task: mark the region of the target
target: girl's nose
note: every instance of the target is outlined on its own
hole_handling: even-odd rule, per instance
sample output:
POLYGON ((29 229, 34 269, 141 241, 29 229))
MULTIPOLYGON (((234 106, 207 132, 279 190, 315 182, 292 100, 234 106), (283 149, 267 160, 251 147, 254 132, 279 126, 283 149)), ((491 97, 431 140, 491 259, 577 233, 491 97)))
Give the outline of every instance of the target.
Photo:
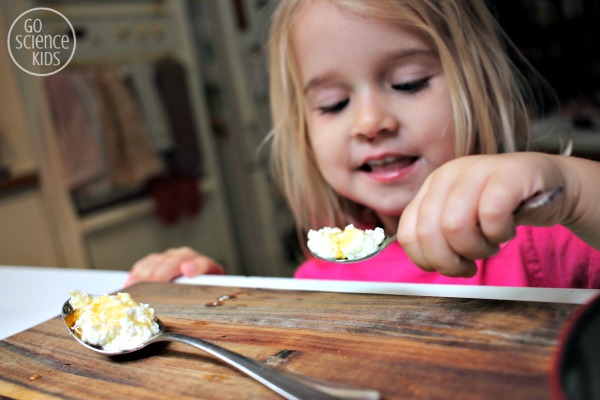
POLYGON ((380 134, 386 132, 396 132, 399 127, 399 122, 396 116, 388 108, 384 102, 384 99, 378 98, 372 94, 369 94, 356 99, 355 104, 357 105, 355 112, 353 131, 354 136, 371 140, 375 139, 380 134))

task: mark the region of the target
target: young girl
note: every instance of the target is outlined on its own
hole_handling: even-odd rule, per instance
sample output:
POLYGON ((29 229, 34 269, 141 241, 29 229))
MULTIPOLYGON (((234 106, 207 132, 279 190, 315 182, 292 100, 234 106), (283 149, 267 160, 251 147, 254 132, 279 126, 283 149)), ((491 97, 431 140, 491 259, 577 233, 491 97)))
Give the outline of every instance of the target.
MULTIPOLYGON (((295 273, 298 278, 553 287, 600 287, 600 163, 569 157, 521 151, 528 142, 530 108, 524 84, 505 53, 502 33, 483 2, 472 0, 369 0, 283 0, 274 17, 269 45, 273 123, 272 150, 274 170, 301 231, 352 223, 362 228, 382 226, 388 235, 398 233, 398 241, 372 260, 343 265, 309 258, 295 273), (520 203, 538 192, 560 187, 565 190, 550 204, 535 211, 514 215, 520 203)), ((203 273, 223 273, 223 268, 213 260, 190 249, 182 248, 148 256, 134 265, 128 284, 143 280, 166 280, 203 273)))

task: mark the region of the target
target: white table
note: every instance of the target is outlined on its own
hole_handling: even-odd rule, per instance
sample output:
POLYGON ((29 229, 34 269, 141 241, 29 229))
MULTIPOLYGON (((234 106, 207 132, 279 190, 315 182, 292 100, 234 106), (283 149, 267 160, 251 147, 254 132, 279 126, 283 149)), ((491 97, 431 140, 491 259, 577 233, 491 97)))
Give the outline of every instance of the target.
MULTIPOLYGON (((111 293, 122 290, 128 273, 124 271, 90 270, 11 266, 0 266, 0 340, 34 326, 58 315, 63 304, 69 297, 69 290, 76 289, 95 294, 111 293)), ((188 284, 294 290, 303 290, 357 293, 373 293, 397 295, 431 296, 553 302, 581 304, 599 294, 600 290, 572 289, 553 289, 465 286, 461 285, 438 285, 306 280, 282 278, 204 275, 192 278, 181 278, 176 281, 182 284, 188 284)))

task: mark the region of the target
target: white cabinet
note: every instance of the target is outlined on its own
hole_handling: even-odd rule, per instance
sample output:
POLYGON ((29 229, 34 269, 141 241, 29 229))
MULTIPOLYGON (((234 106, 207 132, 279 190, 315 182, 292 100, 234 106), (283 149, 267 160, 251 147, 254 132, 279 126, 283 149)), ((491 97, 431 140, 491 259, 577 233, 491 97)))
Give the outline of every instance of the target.
POLYGON ((0 263, 7 265, 22 265, 59 266, 59 259, 57 250, 39 192, 35 189, 35 182, 32 186, 28 185, 22 189, 4 189, 0 195, 0 263))

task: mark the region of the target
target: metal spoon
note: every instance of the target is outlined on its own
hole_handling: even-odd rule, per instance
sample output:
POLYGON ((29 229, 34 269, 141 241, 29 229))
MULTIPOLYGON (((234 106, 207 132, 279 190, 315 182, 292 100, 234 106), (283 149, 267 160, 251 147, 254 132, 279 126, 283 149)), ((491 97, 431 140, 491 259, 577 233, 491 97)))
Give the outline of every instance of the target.
POLYGON ((74 310, 68 299, 63 305, 61 314, 64 322, 72 337, 85 347, 96 352, 111 356, 129 353, 137 351, 152 343, 166 341, 173 341, 185 343, 201 349, 258 381, 287 399, 326 399, 375 400, 380 399, 380 393, 374 390, 354 387, 296 374, 270 367, 201 339, 181 334, 166 332, 165 326, 160 319, 156 318, 159 328, 159 333, 150 338, 144 343, 134 348, 115 352, 106 350, 83 341, 78 333, 71 329, 76 321, 73 314, 74 310))
MULTIPOLYGON (((537 193, 522 202, 512 214, 515 215, 522 213, 528 210, 532 210, 546 205, 553 201, 555 197, 563 191, 563 187, 558 187, 553 189, 537 193)), ((341 258, 343 259, 333 259, 321 257, 311 251, 311 255, 319 259, 331 262, 342 263, 355 263, 369 259, 377 255, 392 243, 397 240, 397 234, 392 235, 394 236, 386 237, 375 251, 362 257, 351 259, 341 258)))

